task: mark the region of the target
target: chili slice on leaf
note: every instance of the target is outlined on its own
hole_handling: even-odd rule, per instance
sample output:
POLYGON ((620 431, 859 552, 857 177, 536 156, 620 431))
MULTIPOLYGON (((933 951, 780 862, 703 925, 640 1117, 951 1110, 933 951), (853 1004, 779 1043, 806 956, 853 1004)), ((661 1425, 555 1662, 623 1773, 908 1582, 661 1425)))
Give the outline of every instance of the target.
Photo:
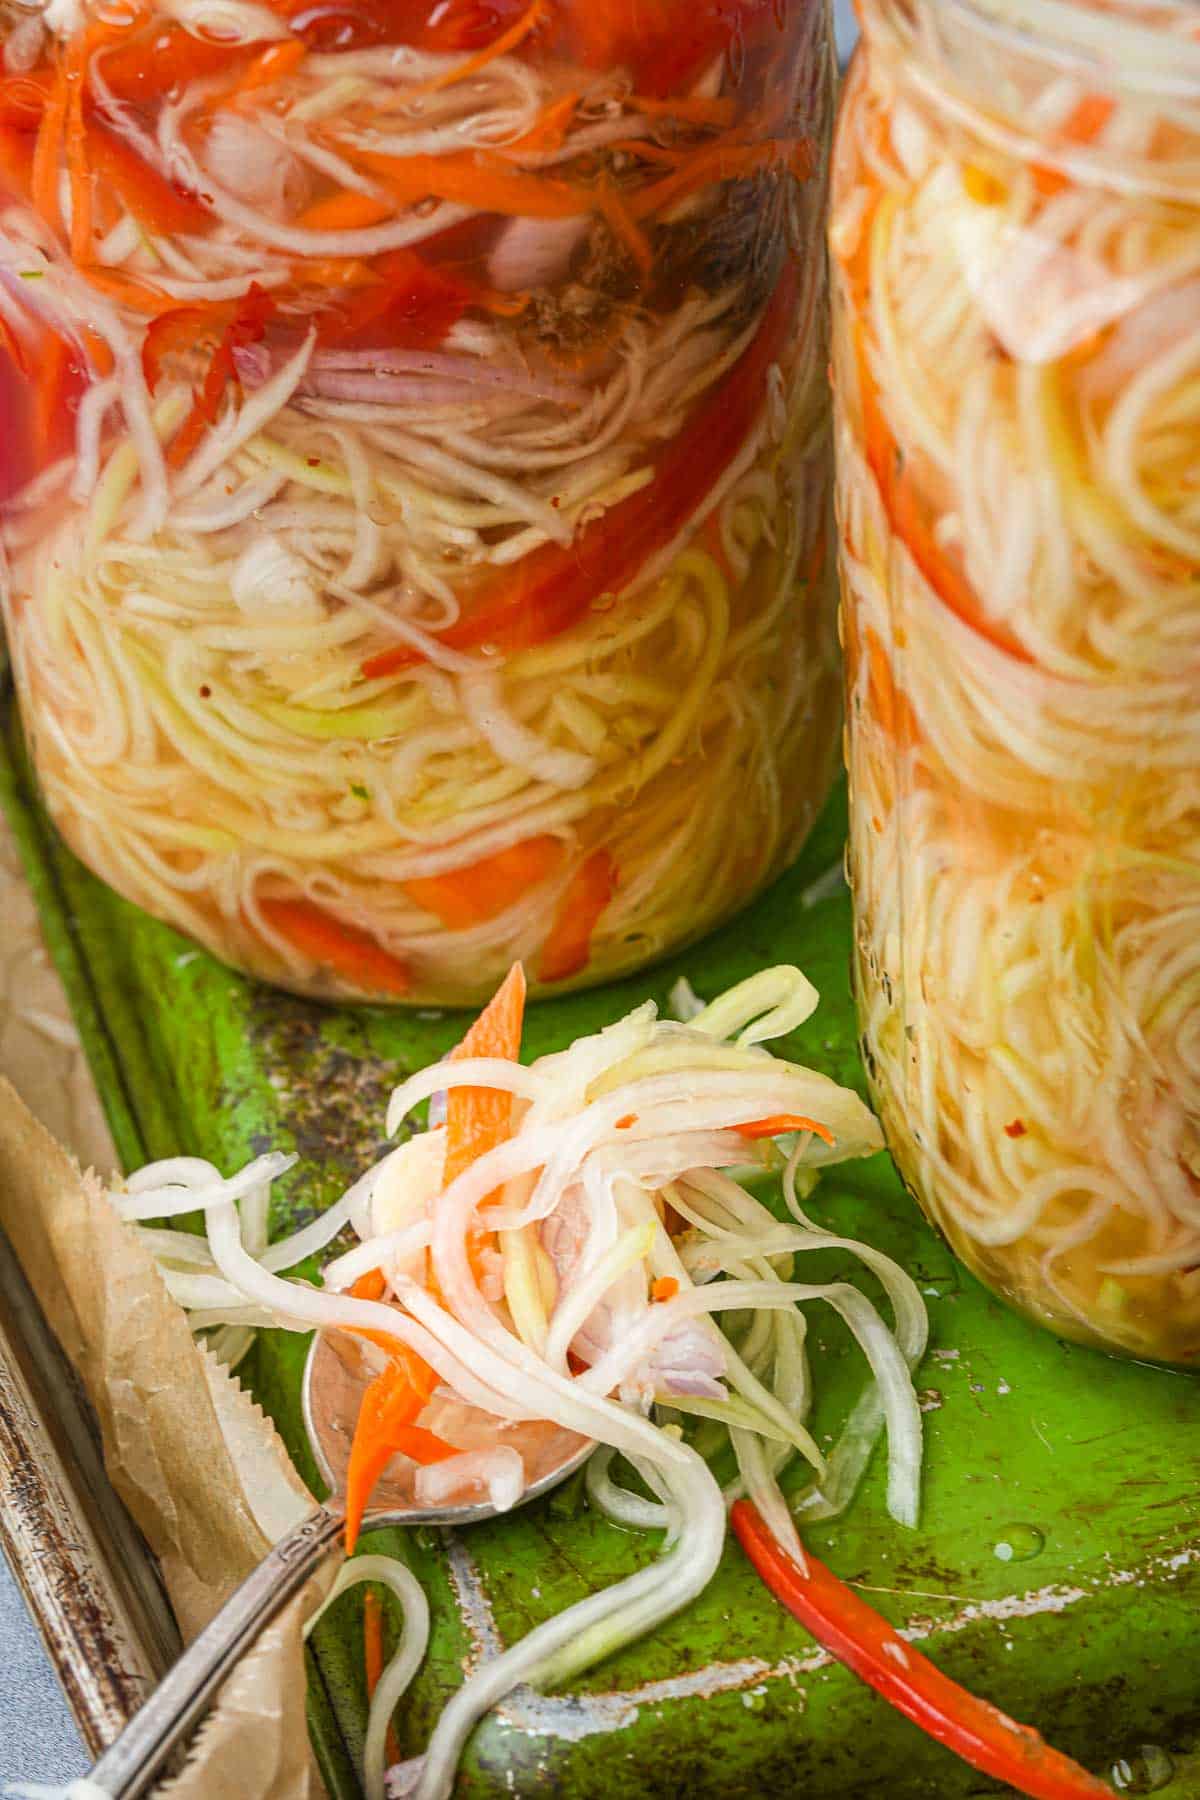
POLYGON ((780 1546, 753 1503, 739 1499, 731 1510, 731 1523, 745 1553, 770 1590, 824 1648, 920 1728, 977 1769, 1037 1800, 1112 1800, 1112 1790, 1070 1758, 1050 1748, 1036 1731, 1020 1724, 954 1682, 902 1637, 883 1617, 807 1550, 804 1568, 780 1546))

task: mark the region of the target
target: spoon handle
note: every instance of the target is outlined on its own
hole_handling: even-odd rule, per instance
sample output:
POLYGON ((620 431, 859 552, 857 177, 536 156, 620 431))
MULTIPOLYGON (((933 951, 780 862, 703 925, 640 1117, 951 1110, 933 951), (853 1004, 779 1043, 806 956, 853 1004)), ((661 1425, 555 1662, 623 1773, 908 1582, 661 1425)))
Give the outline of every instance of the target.
POLYGON ((343 1526, 342 1512, 323 1507, 310 1514, 279 1540, 178 1660, 114 1743, 103 1754, 89 1773, 89 1800, 134 1800, 144 1793, 169 1753, 190 1734, 234 1664, 319 1565, 343 1526))

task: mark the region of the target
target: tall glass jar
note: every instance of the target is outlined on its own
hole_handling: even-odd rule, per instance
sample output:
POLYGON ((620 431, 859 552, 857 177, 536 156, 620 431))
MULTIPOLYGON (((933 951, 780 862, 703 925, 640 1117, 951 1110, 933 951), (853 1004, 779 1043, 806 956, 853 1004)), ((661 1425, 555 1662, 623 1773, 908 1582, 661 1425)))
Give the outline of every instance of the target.
POLYGON ((1200 1362, 1200 39, 1190 3, 866 0, 863 38, 844 100, 834 157, 835 355, 858 1005, 866 1059, 891 1148, 906 1183, 963 1260, 1003 1297, 1065 1336, 1180 1364, 1200 1362))
POLYGON ((833 63, 819 0, 64 0, 42 10, 0 0, 0 331, 7 430, 0 460, 10 642, 28 736, 49 810, 74 850, 111 885, 243 969, 315 996, 478 1002, 516 956, 547 989, 626 973, 725 917, 794 856, 829 785, 840 717, 831 569, 823 231, 833 63))

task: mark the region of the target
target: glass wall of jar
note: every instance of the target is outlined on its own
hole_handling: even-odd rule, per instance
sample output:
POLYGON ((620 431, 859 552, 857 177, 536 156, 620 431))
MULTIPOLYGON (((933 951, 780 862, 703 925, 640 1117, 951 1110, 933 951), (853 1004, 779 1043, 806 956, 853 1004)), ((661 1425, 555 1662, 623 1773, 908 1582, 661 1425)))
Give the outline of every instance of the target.
POLYGON ((28 736, 49 811, 73 849, 112 886, 241 968, 316 996, 478 1002, 519 955, 542 987, 594 981, 630 970, 725 917, 795 855, 831 777, 841 708, 826 525, 830 497, 823 238, 833 64, 821 0, 309 0, 67 0, 43 11, 0 0, 0 325, 7 432, 1 453, 9 637, 28 736))
POLYGON ((1003 1297, 1064 1335, 1180 1364, 1200 1361, 1200 44, 1192 5, 986 0, 866 0, 863 42, 844 101, 834 158, 835 354, 858 1003, 865 1055, 893 1154, 910 1189, 962 1259, 1003 1297))

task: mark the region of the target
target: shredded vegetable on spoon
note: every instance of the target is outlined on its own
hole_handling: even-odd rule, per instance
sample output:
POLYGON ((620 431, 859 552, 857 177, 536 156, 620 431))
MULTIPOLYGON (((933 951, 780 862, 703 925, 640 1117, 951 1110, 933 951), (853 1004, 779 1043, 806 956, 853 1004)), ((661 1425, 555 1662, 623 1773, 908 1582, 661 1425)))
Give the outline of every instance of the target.
MULTIPOLYGON (((926 1345, 925 1308, 909 1275, 881 1253, 818 1229, 797 1199, 821 1167, 879 1149, 879 1127, 858 1097, 825 1076, 774 1057, 765 1045, 802 1024, 818 1003, 814 988, 794 967, 765 970, 679 1023, 659 1017, 652 1001, 566 1050, 519 1064, 525 979, 518 964, 453 1056, 410 1077, 392 1094, 387 1126, 394 1135, 424 1101, 438 1120, 396 1147, 318 1221, 267 1249, 264 1224, 269 1186, 295 1159, 273 1153, 226 1180, 202 1160, 178 1157, 135 1174, 118 1202, 127 1219, 147 1222, 204 1210, 207 1236, 142 1224, 173 1293, 232 1356, 258 1326, 343 1331, 366 1337, 379 1369, 362 1406, 347 1492, 347 1544, 352 1547, 374 1482, 392 1457, 408 1458, 418 1495, 431 1500, 487 1493, 499 1509, 516 1504, 524 1488, 520 1435, 543 1426, 571 1430, 599 1445, 587 1471, 590 1501, 619 1523, 665 1530, 662 1557, 548 1622, 469 1678, 444 1712, 413 1780, 421 1800, 448 1793, 462 1748, 477 1719, 518 1682, 562 1683, 687 1605, 709 1582, 725 1543, 727 1501, 748 1495, 782 1547, 803 1557, 781 1475, 798 1457, 812 1474, 799 1506, 826 1517, 847 1504, 876 1437, 886 1427, 889 1511, 906 1525, 916 1520, 922 1432, 910 1371, 926 1345), (864 1352, 869 1381, 839 1443, 824 1457, 806 1425, 814 1394, 803 1307, 819 1301, 839 1312, 864 1352), (835 1246, 855 1253, 884 1285, 892 1321, 848 1281, 805 1282, 804 1253, 835 1246), (280 1273, 331 1243, 349 1222, 362 1241, 325 1265, 321 1289, 280 1273), (783 1166, 792 1219, 781 1223, 737 1176, 783 1166), (724 1492, 709 1464, 729 1449, 737 1477, 724 1492), (618 1453, 640 1480, 639 1492, 612 1465, 618 1453)), ((392 1581, 409 1623, 397 1659, 377 1680, 368 1738, 367 1791, 382 1794, 389 1714, 420 1660, 427 1626, 420 1604, 392 1581)))

